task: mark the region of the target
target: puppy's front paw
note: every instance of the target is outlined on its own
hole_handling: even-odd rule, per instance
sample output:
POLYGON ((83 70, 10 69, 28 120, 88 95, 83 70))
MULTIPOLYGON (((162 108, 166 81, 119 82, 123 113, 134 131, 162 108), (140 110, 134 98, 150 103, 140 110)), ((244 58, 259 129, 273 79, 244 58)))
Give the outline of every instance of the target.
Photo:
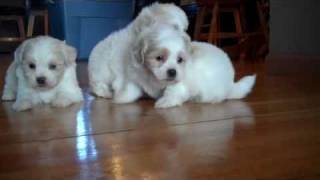
POLYGON ((16 101, 13 105, 13 109, 16 111, 24 111, 32 108, 32 103, 28 101, 16 101))
POLYGON ((123 96, 115 96, 113 100, 114 103, 119 104, 126 104, 134 102, 137 98, 133 98, 128 96, 121 95, 123 96))
POLYGON ((112 98, 112 93, 108 86, 104 84, 100 83, 101 84, 98 84, 94 86, 92 86, 92 90, 91 90, 96 96, 109 99, 110 98, 112 98))
POLYGON ((155 105, 156 108, 167 108, 181 105, 183 103, 173 98, 162 97, 161 99, 160 97, 159 101, 158 99, 155 105))
POLYGON ((15 95, 13 94, 8 93, 4 93, 2 96, 2 100, 7 101, 11 101, 15 99, 15 95))
POLYGON ((66 98, 56 98, 52 103, 53 106, 58 107, 66 107, 72 104, 73 103, 70 99, 66 98))

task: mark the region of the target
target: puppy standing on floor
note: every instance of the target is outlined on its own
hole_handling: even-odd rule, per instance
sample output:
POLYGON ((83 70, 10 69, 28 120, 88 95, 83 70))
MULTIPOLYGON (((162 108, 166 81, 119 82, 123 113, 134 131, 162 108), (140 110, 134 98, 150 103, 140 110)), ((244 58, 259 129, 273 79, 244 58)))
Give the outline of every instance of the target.
POLYGON ((76 57, 76 49, 59 40, 46 36, 40 36, 35 38, 27 40, 18 47, 14 54, 14 60, 9 67, 7 71, 2 99, 5 100, 15 100, 13 107, 14 110, 20 111, 29 109, 38 104, 49 103, 58 107, 64 107, 83 100, 81 89, 79 88, 76 76, 76 65, 75 61, 76 57))
POLYGON ((146 76, 145 70, 136 64, 136 60, 132 57, 133 43, 140 32, 144 29, 148 28, 155 22, 168 24, 179 31, 183 31, 187 29, 188 25, 187 17, 183 10, 173 4, 165 4, 155 3, 143 9, 139 14, 136 19, 125 28, 119 31, 113 33, 96 45, 90 54, 88 67, 91 92, 100 97, 109 98, 113 98, 115 103, 127 103, 132 102, 139 98, 145 92, 150 96, 155 98, 159 96, 163 85, 150 76, 146 76))
POLYGON ((137 56, 135 59, 141 60, 141 66, 148 70, 150 77, 155 77, 156 81, 165 84, 165 89, 162 97, 158 99, 155 106, 158 108, 166 108, 180 105, 187 101, 191 100, 196 102, 207 103, 217 103, 227 99, 239 99, 245 97, 251 90, 255 81, 255 76, 247 76, 234 83, 234 70, 228 55, 218 48, 208 43, 194 42, 190 42, 190 39, 184 32, 178 31, 169 26, 164 27, 156 25, 141 32, 140 36, 137 41, 137 56))

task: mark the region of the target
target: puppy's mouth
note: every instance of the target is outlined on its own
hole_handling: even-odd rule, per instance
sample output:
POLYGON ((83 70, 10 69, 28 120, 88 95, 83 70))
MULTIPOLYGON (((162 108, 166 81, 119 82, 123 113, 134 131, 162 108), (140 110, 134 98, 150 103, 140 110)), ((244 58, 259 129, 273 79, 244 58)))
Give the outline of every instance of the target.
POLYGON ((175 78, 168 78, 164 80, 166 81, 166 82, 171 84, 176 83, 179 81, 175 78))
POLYGON ((40 91, 45 91, 51 89, 52 87, 47 84, 38 84, 35 86, 35 90, 36 89, 40 91))
POLYGON ((48 88, 48 85, 44 84, 45 85, 37 85, 38 88, 48 88))
POLYGON ((51 88, 46 85, 37 85, 36 88, 38 90, 44 91, 49 89, 51 88))

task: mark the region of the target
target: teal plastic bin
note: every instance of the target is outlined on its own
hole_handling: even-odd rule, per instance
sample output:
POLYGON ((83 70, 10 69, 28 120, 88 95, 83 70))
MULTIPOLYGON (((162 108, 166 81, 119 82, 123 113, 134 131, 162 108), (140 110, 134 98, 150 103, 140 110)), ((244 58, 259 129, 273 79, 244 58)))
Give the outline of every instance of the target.
POLYGON ((132 20, 134 8, 134 0, 54 0, 53 3, 48 4, 50 25, 50 35, 59 39, 64 40, 69 44, 77 48, 79 54, 78 56, 80 60, 87 60, 88 57, 93 47, 112 32, 124 27, 132 20))

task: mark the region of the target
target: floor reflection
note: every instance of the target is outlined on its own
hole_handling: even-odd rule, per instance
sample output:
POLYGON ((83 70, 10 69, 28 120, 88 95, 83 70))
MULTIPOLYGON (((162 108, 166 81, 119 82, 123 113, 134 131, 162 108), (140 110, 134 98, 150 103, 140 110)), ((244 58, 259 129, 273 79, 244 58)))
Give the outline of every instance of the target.
POLYGON ((117 180, 121 179, 123 176, 123 168, 124 164, 123 160, 121 156, 113 156, 111 160, 111 171, 113 175, 116 179, 117 180))
POLYGON ((236 120, 236 122, 246 123, 248 125, 254 125, 254 113, 251 108, 246 102, 234 100, 235 101, 228 101, 221 103, 210 105, 212 104, 190 104, 179 107, 174 108, 162 109, 155 109, 165 119, 170 122, 178 122, 189 123, 193 122, 214 121, 230 119, 232 121, 236 120))
MULTIPOLYGON (((153 100, 142 100, 136 103, 121 105, 113 104, 110 100, 100 99, 95 99, 85 92, 85 101, 81 104, 65 108, 58 108, 44 107, 27 112, 16 113, 4 106, 8 129, 17 135, 17 140, 35 140, 61 138, 57 141, 48 141, 49 144, 64 141, 64 145, 56 144, 56 147, 48 146, 38 151, 40 157, 53 157, 59 159, 63 153, 68 152, 73 161, 81 162, 76 168, 82 172, 78 174, 79 179, 95 179, 106 176, 116 180, 129 179, 167 180, 174 179, 189 179, 200 173, 199 169, 211 168, 206 172, 215 172, 214 168, 217 164, 232 163, 227 160, 238 155, 239 148, 234 139, 250 137, 250 132, 246 137, 243 128, 251 128, 255 126, 254 112, 246 102, 240 101, 229 101, 215 105, 207 104, 197 104, 187 103, 180 107, 164 109, 155 109, 153 100), (239 137, 239 131, 243 131, 239 137)), ((223 171, 223 167, 218 170, 223 171)))
POLYGON ((42 141, 46 141, 57 138, 63 138, 67 137, 71 135, 74 136, 75 134, 77 114, 82 105, 81 103, 77 104, 64 108, 54 108, 49 105, 40 105, 32 109, 27 111, 17 112, 12 109, 12 102, 3 102, 0 111, 6 112, 2 115, 5 116, 2 121, 2 123, 6 123, 6 127, 8 132, 10 132, 11 138, 7 138, 8 140, 18 142, 28 142, 41 140, 42 141))
POLYGON ((95 141, 92 135, 90 135, 92 132, 92 127, 90 117, 90 106, 92 102, 93 98, 90 96, 86 96, 85 102, 84 102, 83 106, 77 114, 76 122, 76 137, 77 135, 76 142, 76 148, 78 160, 82 161, 87 160, 96 160, 98 155, 95 141))
MULTIPOLYGON (((120 105, 108 110, 110 114, 119 114, 138 109, 142 109, 143 116, 140 115, 136 121, 134 130, 129 132, 121 146, 120 151, 130 152, 123 156, 116 153, 112 156, 110 162, 107 166, 110 167, 110 172, 114 179, 146 179, 150 180, 163 179, 188 179, 190 176, 190 172, 197 173, 198 166, 205 168, 214 164, 222 163, 228 158, 230 150, 229 142, 231 141, 239 126, 249 128, 255 125, 254 114, 249 105, 242 101, 229 101, 224 103, 213 105, 208 105, 190 104, 176 108, 164 109, 155 109, 151 106, 137 103, 126 106, 125 112, 120 105)), ((123 123, 128 118, 122 119, 123 123)))
MULTIPOLYGON (((125 159, 124 163, 122 168, 124 172, 123 179, 132 179, 153 180, 164 179, 162 180, 171 179, 178 179, 175 177, 184 177, 177 169, 179 161, 176 161, 176 154, 177 146, 180 142, 177 138, 176 131, 168 125, 168 121, 158 114, 154 114, 153 116, 146 116, 139 121, 135 130, 131 132, 129 136, 126 137, 123 148, 126 148, 132 155, 124 157, 125 159), (171 174, 170 179, 167 175, 171 174)), ((152 111, 154 113, 154 109, 153 107, 149 109, 145 109, 148 115, 148 111, 152 111)), ((117 180, 118 175, 114 174, 117 180)))

